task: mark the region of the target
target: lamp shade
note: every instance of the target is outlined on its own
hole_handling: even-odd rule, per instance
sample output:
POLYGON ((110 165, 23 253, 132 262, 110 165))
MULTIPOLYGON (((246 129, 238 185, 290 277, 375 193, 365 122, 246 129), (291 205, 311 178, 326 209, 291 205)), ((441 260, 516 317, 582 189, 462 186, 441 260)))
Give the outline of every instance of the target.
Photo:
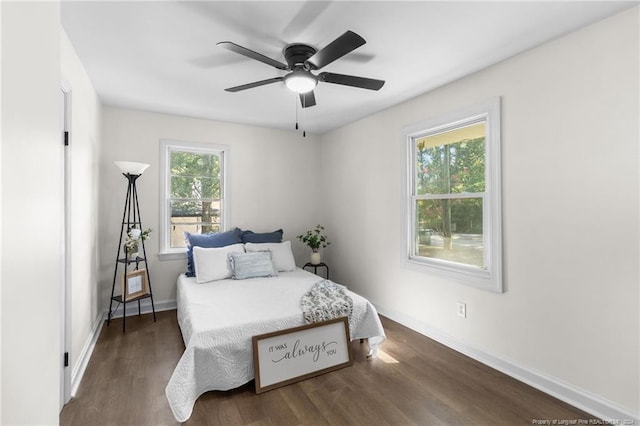
POLYGON ((115 161, 116 166, 119 167, 122 173, 132 175, 141 175, 149 166, 149 164, 135 162, 123 161, 115 161))

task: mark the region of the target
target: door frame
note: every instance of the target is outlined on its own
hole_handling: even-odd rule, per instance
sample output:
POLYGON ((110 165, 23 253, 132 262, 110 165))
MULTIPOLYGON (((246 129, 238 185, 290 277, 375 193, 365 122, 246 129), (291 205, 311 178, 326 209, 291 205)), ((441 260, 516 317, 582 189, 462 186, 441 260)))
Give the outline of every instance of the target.
POLYGON ((69 84, 63 81, 61 85, 61 120, 61 135, 63 150, 63 190, 64 194, 62 207, 63 211, 62 237, 63 251, 63 278, 61 288, 61 349, 60 398, 60 411, 71 398, 71 278, 71 174, 71 152, 70 148, 71 110, 71 89, 69 84))

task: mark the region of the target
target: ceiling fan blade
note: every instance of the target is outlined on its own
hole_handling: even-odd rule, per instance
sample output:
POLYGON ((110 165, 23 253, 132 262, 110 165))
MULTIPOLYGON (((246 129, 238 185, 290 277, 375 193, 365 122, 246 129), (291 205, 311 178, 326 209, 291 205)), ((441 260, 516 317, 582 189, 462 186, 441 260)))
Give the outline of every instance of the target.
POLYGON ((278 82, 283 81, 283 77, 278 77, 259 81, 242 85, 237 86, 225 89, 225 91, 232 92, 236 92, 257 87, 278 82))
POLYGON ((299 94, 302 107, 305 108, 315 106, 316 104, 315 96, 313 91, 312 91, 305 93, 301 93, 299 94))
POLYGON ((254 51, 229 41, 224 41, 222 42, 218 42, 217 45, 231 51, 272 66, 279 69, 286 70, 288 69, 288 66, 278 61, 273 59, 254 51))
POLYGON ((347 31, 321 50, 317 52, 306 61, 313 69, 320 69, 366 43, 366 41, 359 35, 351 31, 347 31))
POLYGON ((344 85, 372 90, 379 90, 385 84, 385 80, 380 80, 356 76, 323 72, 317 76, 319 80, 324 82, 344 85))

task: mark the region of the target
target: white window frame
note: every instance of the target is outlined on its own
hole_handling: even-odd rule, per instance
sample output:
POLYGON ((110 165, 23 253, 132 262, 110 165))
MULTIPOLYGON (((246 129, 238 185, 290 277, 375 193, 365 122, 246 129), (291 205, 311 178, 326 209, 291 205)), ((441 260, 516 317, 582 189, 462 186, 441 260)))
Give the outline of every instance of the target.
POLYGON ((402 250, 403 264, 406 268, 440 276, 461 283, 482 289, 499 293, 503 292, 502 273, 502 242, 501 153, 500 98, 496 97, 469 107, 437 116, 431 119, 408 126, 403 130, 405 151, 403 167, 405 171, 404 182, 403 246, 402 250), (483 204, 483 235, 485 268, 480 268, 444 260, 418 256, 412 254, 416 222, 415 195, 415 140, 427 136, 464 126, 479 121, 486 121, 485 158, 485 189, 483 204))
POLYGON ((190 152, 205 154, 214 154, 220 156, 221 193, 220 194, 222 207, 220 213, 220 231, 226 230, 229 219, 229 214, 227 190, 228 185, 227 174, 227 166, 229 159, 229 149, 228 145, 181 141, 165 139, 160 139, 160 205, 159 256, 160 260, 181 259, 186 257, 186 248, 171 248, 170 245, 170 190, 170 155, 171 151, 190 152))

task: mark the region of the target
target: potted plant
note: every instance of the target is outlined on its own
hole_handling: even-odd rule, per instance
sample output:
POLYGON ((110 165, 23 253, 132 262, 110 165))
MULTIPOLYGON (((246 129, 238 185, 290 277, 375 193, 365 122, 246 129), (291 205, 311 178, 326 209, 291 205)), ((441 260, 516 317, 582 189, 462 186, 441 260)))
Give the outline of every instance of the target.
POLYGON ((321 263, 321 257, 319 251, 320 247, 324 248, 331 244, 327 237, 324 233, 324 227, 319 224, 314 228, 316 229, 306 231, 305 233, 297 236, 297 239, 304 243, 312 249, 312 255, 311 253, 310 263, 316 265, 321 263))
POLYGON ((136 259, 138 255, 139 248, 139 244, 143 241, 149 238, 150 232, 151 234, 151 229, 149 228, 143 231, 135 227, 128 230, 124 246, 127 258, 132 259, 136 259))

